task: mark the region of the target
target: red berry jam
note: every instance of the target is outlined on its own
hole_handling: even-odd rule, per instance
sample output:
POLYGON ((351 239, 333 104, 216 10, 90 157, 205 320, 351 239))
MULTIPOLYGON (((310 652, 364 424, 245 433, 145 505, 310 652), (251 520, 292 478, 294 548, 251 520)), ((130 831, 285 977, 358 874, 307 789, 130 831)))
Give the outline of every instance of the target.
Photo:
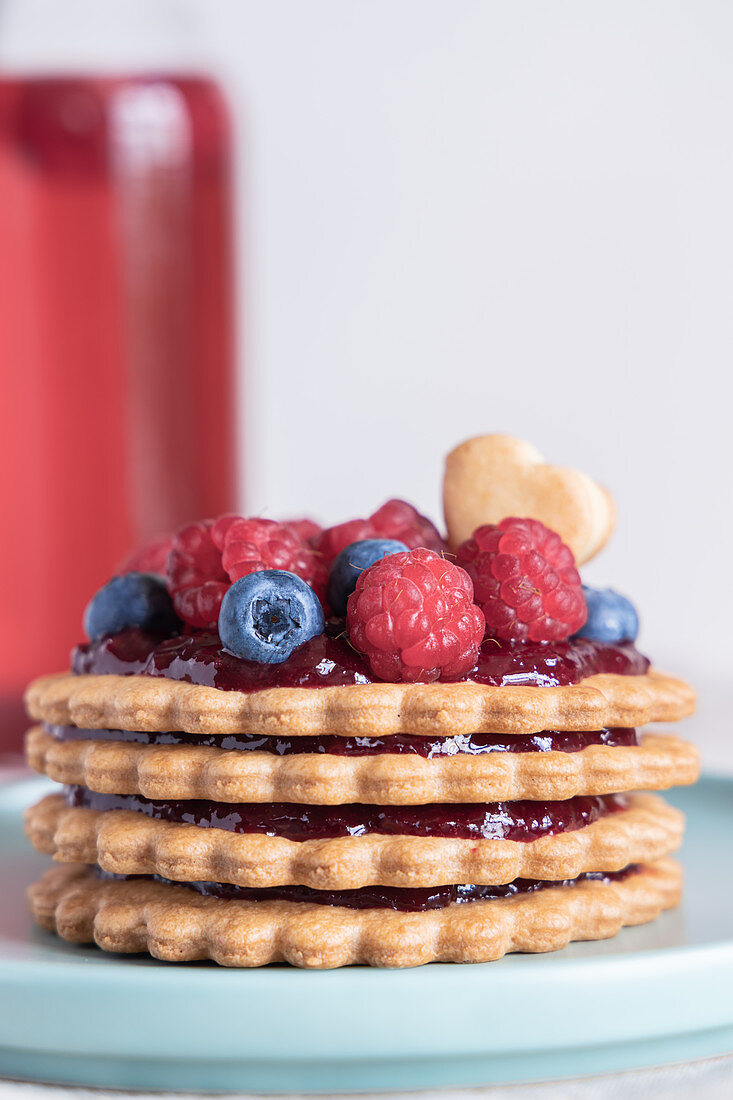
POLYGON ((429 759, 465 754, 474 756, 494 752, 538 752, 559 751, 571 753, 581 751, 589 745, 602 745, 611 747, 634 746, 638 744, 637 731, 632 728, 610 728, 589 732, 546 731, 532 735, 471 734, 441 737, 399 734, 382 737, 343 737, 339 736, 265 737, 257 735, 202 735, 179 732, 150 732, 102 729, 84 729, 71 726, 45 726, 58 742, 84 740, 126 742, 150 745, 190 745, 220 748, 226 750, 266 752, 274 755, 321 754, 344 756, 366 756, 386 754, 416 755, 429 759))
POLYGON ((562 801, 518 801, 471 804, 430 804, 419 806, 386 806, 359 804, 332 806, 315 806, 286 803, 253 804, 216 802, 207 800, 150 800, 137 795, 102 794, 77 785, 66 788, 67 805, 101 811, 124 810, 138 812, 155 819, 243 833, 257 833, 299 841, 376 834, 475 839, 500 839, 529 842, 544 836, 580 829, 608 813, 624 810, 628 801, 622 796, 579 796, 562 801))
MULTIPOLYGON (((348 644, 342 622, 330 621, 325 633, 300 646, 283 664, 262 664, 241 659, 224 650, 216 632, 190 632, 163 639, 132 629, 100 641, 79 645, 72 653, 72 671, 77 674, 111 674, 159 676, 222 689, 250 692, 276 687, 329 687, 371 683, 375 678, 366 659, 348 644)), ((553 686, 573 684, 595 674, 643 675, 650 663, 631 643, 610 645, 579 638, 550 643, 483 641, 476 668, 464 679, 487 685, 520 685, 553 686)))
MULTIPOLYGON (((410 912, 419 912, 444 908, 448 905, 510 897, 533 892, 550 887, 571 887, 582 881, 621 881, 638 871, 638 865, 630 865, 619 872, 591 872, 582 874, 576 879, 562 881, 519 879, 505 885, 487 885, 463 884, 411 889, 375 885, 351 890, 335 891, 316 890, 302 886, 284 886, 265 888, 251 888, 230 884, 203 881, 186 883, 175 882, 156 875, 154 880, 163 884, 189 888, 204 896, 226 900, 255 902, 266 901, 285 901, 297 903, 311 903, 357 909, 379 908, 410 912)), ((97 876, 106 881, 124 881, 140 879, 145 876, 127 876, 104 871, 96 867, 97 876)))

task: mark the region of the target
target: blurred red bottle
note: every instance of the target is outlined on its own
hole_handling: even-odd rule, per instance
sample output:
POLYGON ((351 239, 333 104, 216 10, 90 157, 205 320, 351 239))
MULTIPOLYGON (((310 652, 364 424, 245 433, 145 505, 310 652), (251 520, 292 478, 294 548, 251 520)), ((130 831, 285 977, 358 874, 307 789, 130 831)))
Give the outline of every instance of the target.
POLYGON ((0 676, 0 749, 17 747, 23 727, 20 697, 25 682, 36 674, 66 667, 69 647, 80 637, 83 604, 134 545, 193 518, 228 510, 235 506, 234 396, 232 294, 231 143, 227 112, 217 85, 205 78, 167 76, 39 78, 0 81, 0 375, 3 412, 0 452, 2 494, 0 676))

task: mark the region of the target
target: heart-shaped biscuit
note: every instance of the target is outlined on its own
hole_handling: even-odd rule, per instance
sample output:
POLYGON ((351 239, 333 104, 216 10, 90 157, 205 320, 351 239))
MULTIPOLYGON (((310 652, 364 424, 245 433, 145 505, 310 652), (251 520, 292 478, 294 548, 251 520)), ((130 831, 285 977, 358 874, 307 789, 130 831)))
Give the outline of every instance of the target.
POLYGON ((536 518, 558 533, 574 554, 578 564, 589 561, 607 541, 614 527, 615 507, 610 493, 581 471, 546 464, 540 453, 531 444, 506 435, 496 434, 474 438, 461 444, 447 456, 444 483, 444 508, 450 543, 454 548, 482 524, 497 523, 509 516, 536 518))

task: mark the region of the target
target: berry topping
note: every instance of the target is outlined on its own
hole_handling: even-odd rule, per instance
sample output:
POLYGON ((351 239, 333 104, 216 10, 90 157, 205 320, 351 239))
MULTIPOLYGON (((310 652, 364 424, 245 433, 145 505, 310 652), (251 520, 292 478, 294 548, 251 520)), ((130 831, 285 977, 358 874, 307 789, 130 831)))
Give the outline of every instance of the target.
POLYGON ((299 577, 291 572, 279 570, 266 570, 246 574, 229 588, 223 599, 219 619, 219 634, 224 647, 236 656, 259 663, 278 664, 286 660, 296 648, 324 631, 325 624, 322 606, 313 590, 299 577))
POLYGON ((402 541, 410 548, 425 547, 441 554, 446 548, 446 544, 434 524, 426 517, 421 515, 410 503, 393 498, 372 514, 370 522, 377 536, 402 541))
POLYGON ((386 539, 367 539, 350 544, 338 554, 332 565, 328 582, 327 597, 334 614, 341 616, 346 616, 348 596, 354 591, 358 578, 362 571, 388 555, 406 551, 408 548, 402 541, 386 539))
POLYGON ((214 525, 212 536, 222 555, 222 564, 229 578, 233 582, 250 573, 270 569, 286 570, 295 573, 308 583, 314 576, 316 559, 312 550, 292 527, 268 519, 224 517, 214 525))
POLYGON ((231 583, 250 573, 271 569, 281 569, 295 573, 317 590, 318 598, 325 597, 327 571, 318 554, 312 550, 292 526, 261 518, 246 519, 234 514, 226 514, 213 521, 204 521, 187 526, 175 535, 166 568, 167 581, 177 613, 189 624, 201 628, 215 627, 224 595, 231 583))
POLYGON ((355 542, 374 538, 391 539, 401 541, 409 548, 426 547, 439 553, 446 549, 444 541, 431 521, 419 513, 412 505, 400 500, 390 500, 367 519, 355 519, 324 530, 315 544, 327 566, 331 565, 338 554, 349 545, 355 542))
POLYGON ((151 633, 170 634, 180 629, 181 624, 174 610, 171 598, 162 579, 152 573, 130 572, 113 578, 97 592, 84 611, 84 628, 91 641, 118 634, 129 628, 136 628, 151 633))
POLYGON ((208 520, 186 525, 174 535, 171 549, 166 564, 166 579, 176 612, 188 624, 201 628, 214 628, 217 622, 222 599, 230 584, 230 580, 222 564, 222 553, 213 540, 212 533, 215 522, 208 520))
POLYGON ((348 546, 358 541, 363 541, 377 535, 372 528, 368 520, 356 519, 325 529, 318 538, 315 544, 316 548, 328 569, 339 553, 348 546))
POLYGON ((639 629, 639 621, 637 612, 629 599, 609 588, 599 589, 583 586, 587 607, 587 620, 575 636, 582 637, 609 644, 636 641, 639 629))
POLYGON ((586 607, 581 584, 572 553, 559 536, 539 521, 532 519, 506 518, 497 525, 487 525, 477 528, 472 537, 458 547, 456 561, 472 578, 477 603, 485 615, 487 635, 501 639, 516 641, 554 641, 563 639, 579 629, 586 620, 586 607))
POLYGON ((173 539, 171 535, 163 535, 151 540, 128 556, 120 565, 118 570, 120 574, 132 572, 154 573, 164 577, 166 570, 166 561, 172 545, 173 539))
POLYGON ((322 532, 321 525, 307 518, 283 521, 284 525, 293 529, 307 544, 314 544, 320 536, 322 532))
POLYGON ((352 644, 367 656, 374 674, 385 681, 428 682, 440 679, 457 679, 466 675, 475 667, 484 631, 484 617, 473 601, 473 587, 468 574, 436 553, 423 547, 383 558, 362 572, 348 601, 348 627, 352 644))

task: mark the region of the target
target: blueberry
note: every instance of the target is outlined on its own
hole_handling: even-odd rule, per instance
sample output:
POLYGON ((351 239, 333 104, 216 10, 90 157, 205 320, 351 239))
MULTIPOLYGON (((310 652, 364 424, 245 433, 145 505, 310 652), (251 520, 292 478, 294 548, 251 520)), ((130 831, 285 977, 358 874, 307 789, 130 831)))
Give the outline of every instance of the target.
POLYGON ((346 616, 348 596, 354 591, 359 576, 365 569, 386 556, 405 551, 409 548, 399 540, 383 539, 367 539, 354 542, 345 547, 334 559, 330 572, 327 591, 328 602, 336 615, 346 616))
POLYGON ((601 589, 592 588, 584 585, 583 589, 588 611, 587 619, 583 627, 574 636, 581 637, 612 644, 624 641, 636 641, 639 629, 639 619, 633 604, 624 596, 609 588, 601 589))
POLYGON ((323 610, 316 594, 301 578, 291 572, 279 570, 263 570, 246 575, 230 587, 225 594, 219 615, 219 633, 224 647, 236 656, 261 663, 277 664, 286 660, 296 648, 315 636, 323 633, 325 627, 323 610))
POLYGON ((95 641, 105 636, 114 635, 133 627, 153 633, 170 634, 180 629, 180 621, 173 608, 171 598, 161 577, 152 573, 130 572, 113 578, 97 592, 87 606, 84 615, 84 628, 90 640, 95 641))

